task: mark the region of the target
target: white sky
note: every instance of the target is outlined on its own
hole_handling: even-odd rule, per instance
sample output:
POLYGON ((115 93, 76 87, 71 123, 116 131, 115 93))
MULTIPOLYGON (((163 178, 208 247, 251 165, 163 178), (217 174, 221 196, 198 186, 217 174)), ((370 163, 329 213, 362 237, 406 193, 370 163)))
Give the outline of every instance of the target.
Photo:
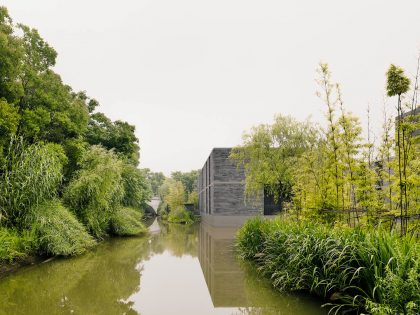
MULTIPOLYGON (((102 103, 100 109, 113 119, 123 119, 135 125, 141 146, 141 166, 168 174, 174 170, 187 170, 200 168, 213 147, 225 147, 240 144, 242 132, 257 124, 271 122, 275 113, 289 114, 301 120, 312 115, 312 120, 323 123, 323 106, 315 95, 316 88, 316 68, 320 61, 329 62, 335 80, 341 82, 346 106, 366 122, 366 107, 370 102, 375 132, 381 124, 386 69, 392 62, 403 67, 410 73, 414 74, 420 43, 420 0, 414 0, 316 0, 269 1, 265 0, 123 0, 117 1, 95 0, 0 0, 9 10, 14 20, 38 29, 42 35, 59 53, 56 71, 76 90, 84 90, 102 103)), ((392 99, 388 109, 393 110, 392 99)))

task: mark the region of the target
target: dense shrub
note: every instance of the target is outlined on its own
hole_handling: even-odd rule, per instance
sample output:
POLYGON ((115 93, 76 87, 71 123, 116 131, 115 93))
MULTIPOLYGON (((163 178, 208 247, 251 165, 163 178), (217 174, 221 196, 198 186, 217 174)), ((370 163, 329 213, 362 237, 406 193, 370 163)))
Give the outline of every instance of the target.
POLYGON ((16 259, 25 257, 29 253, 34 250, 35 245, 33 233, 28 231, 24 231, 20 233, 12 229, 8 229, 4 227, 0 227, 0 263, 4 262, 9 263, 16 259))
POLYGON ((334 229, 329 226, 310 223, 301 224, 284 220, 264 221, 258 218, 249 221, 238 231, 237 244, 240 253, 243 258, 254 260, 263 274, 271 278, 273 285, 280 290, 299 290, 307 291, 330 300, 333 311, 353 309, 360 311, 366 310, 378 314, 414 314, 419 311, 420 299, 419 281, 420 277, 420 263, 419 246, 415 239, 408 237, 401 238, 386 231, 363 231, 359 229, 334 229))
POLYGON ((147 230, 142 221, 143 214, 139 210, 127 207, 123 207, 118 209, 111 219, 110 231, 113 235, 124 236, 138 235, 147 231, 147 230))
POLYGON ((91 234, 98 238, 102 238, 106 233, 109 227, 110 219, 115 213, 123 197, 124 191, 122 181, 122 163, 112 151, 108 151, 100 146, 92 146, 84 155, 80 164, 80 169, 70 183, 64 193, 65 204, 69 206, 70 208, 85 225, 91 234))
POLYGON ((41 144, 27 145, 21 140, 13 138, 5 154, 6 162, 0 171, 0 214, 6 218, 8 225, 17 225, 21 227, 27 223, 27 219, 30 212, 33 207, 43 202, 56 196, 62 177, 62 168, 66 160, 62 147, 56 144, 49 144, 45 145, 41 144))
POLYGON ((95 244, 94 240, 87 232, 84 226, 76 219, 74 215, 57 200, 52 200, 39 205, 33 211, 34 216, 33 221, 33 227, 37 240, 38 250, 41 254, 70 256, 71 255, 77 255, 82 253, 95 244))
POLYGON ((168 221, 174 223, 185 223, 185 224, 194 222, 194 219, 191 213, 189 211, 188 212, 184 206, 179 206, 174 209, 171 209, 168 216, 168 221))

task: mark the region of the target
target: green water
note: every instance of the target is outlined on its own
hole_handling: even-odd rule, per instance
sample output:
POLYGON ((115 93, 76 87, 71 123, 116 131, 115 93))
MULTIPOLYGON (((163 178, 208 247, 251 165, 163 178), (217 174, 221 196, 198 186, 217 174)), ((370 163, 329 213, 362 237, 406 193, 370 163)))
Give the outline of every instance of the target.
POLYGON ((281 294, 273 290, 267 282, 258 278, 250 266, 236 259, 232 247, 233 229, 211 227, 202 223, 193 226, 173 225, 165 225, 154 222, 149 236, 143 237, 114 239, 104 242, 91 252, 79 257, 68 259, 56 259, 25 268, 0 280, 0 314, 141 314, 145 315, 186 314, 196 315, 215 314, 326 314, 325 310, 320 308, 320 302, 307 297, 281 294))

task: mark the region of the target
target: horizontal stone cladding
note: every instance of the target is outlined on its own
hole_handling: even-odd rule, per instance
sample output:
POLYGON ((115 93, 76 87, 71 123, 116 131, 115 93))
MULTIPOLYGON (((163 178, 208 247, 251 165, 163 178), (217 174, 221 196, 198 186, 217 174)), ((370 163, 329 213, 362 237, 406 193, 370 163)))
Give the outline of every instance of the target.
POLYGON ((199 207, 200 213, 204 215, 237 216, 250 216, 263 214, 264 203, 263 198, 249 202, 245 202, 244 189, 245 191, 245 173, 242 167, 238 168, 235 162, 230 159, 231 148, 214 148, 202 169, 200 173, 198 181, 199 203, 199 207))
POLYGON ((263 213, 263 201, 255 199, 256 200, 248 201, 246 203, 244 196, 244 187, 245 187, 243 183, 214 183, 213 188, 212 194, 213 204, 212 214, 219 215, 227 215, 225 216, 238 215, 245 216, 258 215, 263 213))
POLYGON ((229 158, 232 148, 217 148, 212 150, 211 157, 213 168, 212 181, 216 182, 220 181, 221 182, 241 182, 245 180, 245 173, 243 168, 238 168, 235 162, 229 158))

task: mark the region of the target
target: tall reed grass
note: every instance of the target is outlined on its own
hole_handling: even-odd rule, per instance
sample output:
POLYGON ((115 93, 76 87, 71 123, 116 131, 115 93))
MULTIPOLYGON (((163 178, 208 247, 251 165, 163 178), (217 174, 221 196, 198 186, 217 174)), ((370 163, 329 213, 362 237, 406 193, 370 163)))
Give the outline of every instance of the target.
POLYGON ((335 229, 330 226, 313 223, 299 223, 281 219, 267 221, 257 218, 249 221, 239 230, 237 237, 237 245, 240 255, 245 259, 253 260, 257 265, 260 272, 271 279, 273 286, 280 290, 306 291, 326 299, 331 312, 338 313, 347 311, 368 312, 379 314, 415 314, 419 313, 420 297, 419 283, 420 277, 420 265, 419 246, 416 240, 408 236, 403 238, 383 230, 335 229))
POLYGON ((37 249, 40 254, 67 256, 83 254, 89 248, 95 244, 94 240, 87 232, 85 227, 76 218, 76 217, 57 200, 52 200, 38 205, 33 211, 32 228, 36 235, 37 249))
POLYGON ((31 214, 31 210, 35 206, 43 202, 56 196, 62 177, 62 168, 65 161, 65 155, 60 145, 50 144, 45 145, 41 144, 27 145, 22 141, 24 140, 13 138, 5 153, 5 163, 1 166, 0 175, 0 214, 9 226, 15 226, 24 227, 28 222, 27 218, 31 214))

